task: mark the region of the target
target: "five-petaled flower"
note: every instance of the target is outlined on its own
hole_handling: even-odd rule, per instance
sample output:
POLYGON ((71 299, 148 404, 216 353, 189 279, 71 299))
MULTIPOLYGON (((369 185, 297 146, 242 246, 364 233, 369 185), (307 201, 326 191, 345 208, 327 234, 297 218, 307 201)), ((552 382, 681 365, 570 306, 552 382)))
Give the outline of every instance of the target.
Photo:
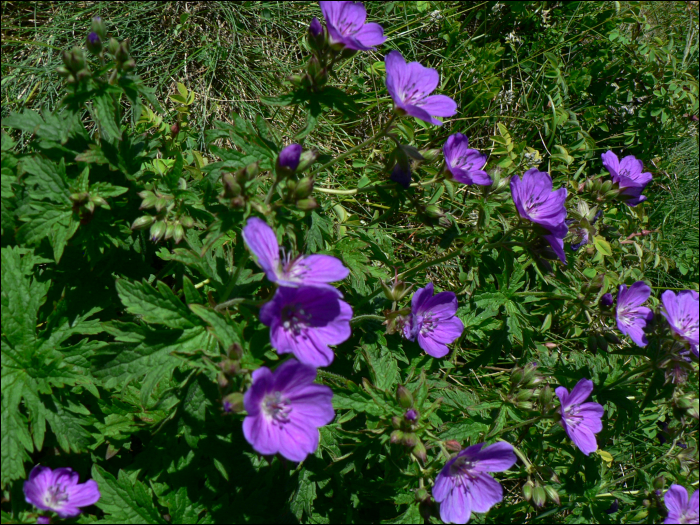
POLYGON ((625 285, 620 285, 617 299, 617 303, 615 315, 618 329, 624 334, 629 336, 637 346, 643 347, 647 345, 648 341, 643 329, 653 318, 653 313, 649 308, 641 306, 649 297, 651 293, 651 288, 641 280, 628 287, 625 285))
POLYGON ((555 392, 561 402, 561 423, 569 437, 580 450, 587 456, 598 449, 595 434, 602 430, 601 419, 604 413, 603 405, 593 402, 584 403, 593 390, 593 381, 583 378, 576 384, 570 394, 564 386, 556 387, 555 392))
POLYGON ((291 359, 281 364, 274 372, 263 366, 252 373, 252 384, 244 396, 244 405, 248 414, 243 423, 244 436, 257 452, 264 455, 273 455, 277 453, 292 461, 303 461, 307 455, 315 452, 319 443, 319 433, 318 428, 331 422, 335 416, 332 404, 332 391, 329 387, 313 383, 317 373, 315 368, 291 359))
POLYGON ((700 506, 699 491, 695 490, 689 502, 687 489, 681 485, 673 484, 669 488, 664 497, 664 503, 669 513, 663 523, 666 524, 698 524, 700 517, 700 506))
POLYGON ((328 345, 337 345, 347 340, 351 336, 350 321, 352 314, 352 308, 340 298, 340 293, 334 289, 305 286, 301 286, 297 288, 279 287, 272 299, 261 308, 260 319, 263 324, 270 327, 270 337, 272 346, 280 353, 293 353, 302 363, 317 367, 328 366, 333 360, 334 354, 328 345))
POLYGON ((321 1, 320 6, 327 25, 330 42, 331 46, 359 51, 371 50, 384 43, 385 39, 382 26, 376 23, 365 23, 366 17, 366 11, 364 6, 361 2, 341 1, 321 1))
POLYGON ((275 233, 269 225, 257 217, 250 217, 242 231, 244 240, 249 249, 258 258, 258 262, 269 280, 281 286, 294 287, 305 285, 324 287, 336 290, 328 283, 344 279, 349 274, 349 270, 345 267, 339 259, 331 256, 318 254, 298 257, 294 259, 285 256, 284 261, 280 256, 280 248, 275 233))
POLYGON ((601 154, 602 161, 605 168, 611 175, 613 182, 619 186, 621 196, 629 206, 635 206, 646 199, 646 196, 640 195, 646 186, 653 178, 651 172, 643 172, 643 162, 632 156, 626 156, 620 161, 617 156, 611 150, 601 154))
POLYGON ((411 313, 403 321, 403 334, 406 339, 413 341, 417 340, 421 348, 430 355, 437 358, 445 357, 449 352, 447 345, 455 341, 461 334, 464 328, 462 321, 455 315, 458 307, 456 295, 452 292, 445 291, 434 295, 434 288, 432 282, 414 293, 411 303, 411 313))
POLYGON ((79 484, 79 475, 70 468, 59 468, 55 470, 37 464, 32 470, 23 488, 26 501, 39 509, 56 512, 60 518, 67 518, 77 516, 82 512, 80 508, 92 505, 100 499, 100 493, 97 482, 92 480, 79 484))
POLYGON ((512 446, 505 442, 498 442, 492 445, 484 447, 485 443, 476 444, 465 449, 448 461, 437 477, 432 492, 434 499, 440 503, 440 518, 446 523, 464 524, 468 522, 472 512, 486 512, 503 499, 503 488, 487 473, 505 471, 514 465, 517 459, 512 446))
POLYGON ((691 290, 687 290, 681 291, 677 294, 670 290, 666 290, 661 296, 663 307, 661 311, 662 315, 666 318, 671 328, 676 334, 689 343, 694 354, 698 357, 699 333, 699 299, 698 292, 691 290))
POLYGON ((487 172, 482 169, 487 161, 487 155, 481 153, 475 149, 470 149, 468 138, 459 132, 448 137, 443 147, 443 151, 446 164, 445 168, 457 182, 469 185, 474 184, 487 186, 493 183, 487 172))
POLYGON ((565 221, 567 213, 564 205, 568 191, 564 188, 553 190, 552 180, 548 173, 533 168, 524 173, 522 180, 516 175, 511 180, 511 193, 517 210, 521 217, 541 226, 548 230, 550 234, 543 235, 562 262, 566 263, 566 258, 562 241, 568 232, 568 228, 565 221))
POLYGON ((442 122, 434 118, 434 116, 449 117, 456 113, 457 105, 452 99, 444 95, 429 95, 437 88, 439 81, 439 75, 436 70, 422 66, 417 62, 406 63, 400 52, 394 50, 385 56, 386 80, 386 85, 397 109, 401 112, 435 125, 441 126, 442 122))

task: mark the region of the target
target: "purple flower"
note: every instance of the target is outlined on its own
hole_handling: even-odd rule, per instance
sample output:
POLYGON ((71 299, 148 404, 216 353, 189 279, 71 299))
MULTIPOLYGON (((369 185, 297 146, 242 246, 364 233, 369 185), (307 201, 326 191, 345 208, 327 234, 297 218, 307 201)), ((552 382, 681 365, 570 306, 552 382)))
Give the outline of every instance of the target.
POLYGON ((644 332, 644 328, 653 318, 653 313, 649 308, 641 306, 649 297, 651 293, 651 288, 642 281, 638 281, 628 288, 626 285, 620 285, 618 295, 615 316, 618 329, 624 334, 629 336, 637 346, 643 347, 647 345, 648 341, 644 332))
POLYGON ((455 180, 464 184, 474 184, 487 186, 493 183, 487 172, 482 169, 487 161, 487 155, 480 153, 474 149, 469 149, 469 145, 468 138, 459 132, 448 137, 443 147, 443 151, 446 163, 446 168, 452 175, 455 180))
POLYGON ((524 173, 522 180, 516 175, 511 180, 511 192, 517 210, 521 217, 541 226, 549 230, 550 234, 543 236, 563 263, 566 263, 563 240, 569 230, 565 222, 567 212, 564 205, 567 195, 567 190, 563 188, 553 191, 552 180, 548 173, 533 168, 524 173))
POLYGON ((59 468, 55 470, 37 464, 30 473, 28 478, 23 487, 26 501, 39 509, 56 512, 60 518, 67 518, 76 516, 81 513, 80 507, 91 506, 99 500, 100 494, 97 482, 91 479, 81 485, 79 482, 79 475, 70 468, 59 468))
POLYGON ((88 42, 93 45, 97 45, 101 43, 101 42, 100 38, 98 34, 94 32, 90 32, 87 38, 88 42))
POLYGON ((690 344, 692 349, 696 356, 698 355, 699 335, 699 299, 698 292, 691 290, 686 290, 682 291, 677 294, 670 290, 666 290, 661 296, 663 307, 661 312, 667 320, 672 330, 690 344))
POLYGON ((309 33, 314 37, 318 36, 323 32, 323 28, 318 18, 314 17, 308 29, 309 33))
POLYGON ((435 69, 427 68, 416 62, 406 63, 400 52, 393 50, 385 58, 386 76, 386 86, 397 108, 409 115, 441 127, 442 123, 432 116, 449 117, 456 113, 457 105, 452 99, 444 95, 438 95, 428 96, 437 88, 439 81, 439 75, 435 69))
POLYGON ((360 2, 342 1, 321 1, 320 6, 327 25, 331 45, 358 51, 372 50, 377 46, 383 44, 386 39, 383 34, 383 27, 376 23, 365 24, 366 12, 364 5, 360 2))
POLYGON ((462 321, 455 315, 458 307, 456 295, 452 292, 443 291, 433 296, 434 290, 432 282, 415 292, 412 298, 412 305, 411 312, 404 321, 403 332, 405 338, 412 341, 418 341, 420 347, 430 355, 437 358, 443 357, 449 353, 449 349, 446 345, 455 341, 461 334, 464 328, 462 321))
POLYGON ((283 262, 280 256, 280 248, 275 233, 269 225, 259 218, 250 217, 242 231, 244 241, 252 253, 258 258, 258 262, 269 280, 281 286, 294 287, 304 285, 317 286, 335 289, 327 283, 344 279, 349 274, 349 270, 337 258, 326 255, 316 255, 300 256, 294 259, 286 257, 283 262))
POLYGON ((436 478, 432 493, 435 500, 440 503, 440 518, 446 523, 464 524, 468 522, 472 512, 486 512, 503 499, 503 490, 500 484, 486 473, 505 471, 514 465, 517 459, 512 446, 505 442, 498 442, 492 445, 484 447, 485 443, 480 443, 464 449, 448 462, 436 478))
POLYGON ((410 186, 411 182, 411 173, 410 169, 404 169, 399 162, 397 163, 392 170, 390 176, 390 180, 399 184, 405 189, 408 190, 410 186))
POLYGON ((552 180, 548 173, 539 171, 535 167, 524 173, 522 180, 516 175, 511 179, 511 192, 517 210, 521 217, 544 227, 554 233, 566 227, 565 221, 567 213, 564 205, 567 195, 567 190, 563 188, 553 191, 552 180))
POLYGON ((626 156, 620 162, 618 158, 611 150, 601 154, 603 165, 610 174, 614 183, 618 184, 626 203, 630 206, 635 206, 647 198, 641 194, 645 187, 653 178, 651 173, 647 172, 642 172, 644 164, 633 156, 626 156))
POLYGON ((613 303, 613 298, 611 293, 605 293, 601 298, 599 302, 600 306, 607 308, 611 307, 613 303))
POLYGON ((328 345, 337 345, 350 338, 351 332, 349 321, 352 317, 352 308, 339 298, 339 293, 333 289, 320 288, 307 286, 301 286, 297 288, 279 287, 272 300, 261 308, 260 319, 263 324, 270 327, 270 337, 272 346, 280 353, 293 353, 302 363, 316 367, 327 366, 333 361, 334 355, 328 345))
POLYGON ((689 502, 688 499, 688 493, 685 487, 673 483, 666 493, 664 498, 664 502, 668 511, 667 517, 663 523, 666 524, 686 524, 698 523, 699 517, 699 491, 695 490, 689 502))
POLYGON ((302 151, 302 146, 295 143, 289 145, 282 149, 278 156, 277 165, 282 168, 294 172, 299 164, 302 151))
POLYGON ((315 384, 316 369, 292 359, 283 363, 273 372, 263 366, 252 373, 252 384, 244 396, 244 405, 248 414, 243 423, 243 432, 246 439, 258 453, 265 455, 273 455, 277 453, 292 461, 303 461, 307 455, 315 452, 319 443, 319 433, 318 428, 331 422, 335 416, 332 404, 332 390, 326 386, 315 384))
POLYGON ((604 413, 603 405, 593 402, 583 403, 590 395, 593 389, 593 382, 583 377, 575 386, 570 394, 564 386, 556 387, 555 392, 561 403, 562 424, 568 436, 581 451, 587 456, 598 449, 594 434, 602 431, 602 424, 601 419, 604 413))
POLYGON ((404 417, 407 421, 411 422, 415 422, 418 418, 418 412, 414 409, 410 409, 405 412, 404 417))
POLYGON ((37 524, 42 525, 46 525, 51 523, 51 521, 49 517, 43 516, 38 516, 37 519, 37 524))

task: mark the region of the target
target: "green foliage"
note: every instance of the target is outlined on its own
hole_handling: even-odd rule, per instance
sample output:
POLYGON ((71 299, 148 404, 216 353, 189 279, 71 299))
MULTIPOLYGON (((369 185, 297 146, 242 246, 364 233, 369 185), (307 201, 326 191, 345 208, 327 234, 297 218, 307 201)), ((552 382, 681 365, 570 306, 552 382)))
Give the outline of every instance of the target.
POLYGON ((2 451, 3 521, 35 521, 36 513, 23 501, 22 484, 34 464, 71 468, 98 482, 102 498, 79 519, 84 523, 349 522, 412 523, 439 519, 438 505, 422 495, 457 448, 502 439, 518 447, 519 463, 495 477, 504 486, 505 500, 472 520, 498 523, 547 522, 592 523, 661 522, 666 512, 656 490, 697 484, 697 363, 678 359, 660 314, 644 349, 617 338, 615 318, 598 304, 603 294, 644 279, 655 289, 647 305, 657 311, 662 290, 698 289, 698 173, 697 157, 698 67, 697 6, 674 3, 662 11, 652 3, 401 2, 367 3, 368 20, 382 23, 391 46, 338 58, 321 73, 307 60, 311 47, 302 30, 320 11, 316 4, 146 2, 132 5, 91 4, 77 14, 72 4, 38 4, 30 25, 20 4, 8 4, 3 39, 2 126, 2 451), (243 243, 241 229, 250 216, 266 217, 288 255, 323 253, 339 258, 351 273, 338 287, 354 311, 351 339, 336 347, 333 365, 318 371, 318 381, 333 388, 334 422, 321 428, 318 451, 299 464, 256 454, 242 436, 243 412, 224 413, 222 399, 248 391, 254 369, 276 366, 288 356, 275 353, 258 309, 275 291, 243 243), (408 117, 389 120, 383 56, 391 48, 440 71, 439 93, 455 97, 460 113, 439 129, 408 117), (509 178, 535 166, 551 173, 555 187, 567 188, 572 232, 566 241, 567 266, 561 265, 538 239, 540 233, 519 219, 509 192, 509 178), (428 283, 457 295, 464 331, 445 358, 435 359, 402 337, 396 318, 409 309, 412 292, 428 283), (558 425, 556 386, 572 387, 582 376, 595 381, 593 400, 606 407, 597 453, 584 457, 558 425), (648 201, 633 208, 612 195, 599 155, 608 149, 637 156, 655 177, 646 190, 648 201), (74 45, 76 19, 99 14, 121 40, 122 51, 87 57, 85 74, 62 67, 59 50, 74 45), (468 134, 471 146, 487 153, 491 187, 467 186, 444 178, 440 149, 449 134, 468 134), (310 157, 296 175, 280 175, 276 155, 290 142, 300 142, 310 157), (406 191, 388 180, 398 158, 410 165, 414 184, 406 191), (597 210, 603 212, 585 245, 573 252, 575 229, 590 223, 597 210), (415 287, 402 297, 384 295, 403 280, 415 287), (527 381, 517 379, 532 362, 539 363, 527 381), (404 418, 408 404, 419 414, 413 423, 404 418), (621 510, 606 514, 615 499, 621 510))

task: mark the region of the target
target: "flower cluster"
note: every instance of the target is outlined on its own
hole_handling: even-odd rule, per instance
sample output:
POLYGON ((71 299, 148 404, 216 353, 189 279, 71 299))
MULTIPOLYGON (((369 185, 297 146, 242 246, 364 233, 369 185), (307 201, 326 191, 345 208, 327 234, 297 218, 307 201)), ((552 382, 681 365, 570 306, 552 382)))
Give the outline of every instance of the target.
POLYGON ((251 386, 244 396, 244 405, 248 414, 244 421, 244 436, 260 454, 280 454, 293 461, 300 461, 317 449, 319 436, 317 429, 333 420, 332 393, 330 387, 313 384, 316 374, 316 367, 327 366, 333 361, 334 354, 329 345, 340 344, 349 338, 352 309, 342 298, 342 294, 328 283, 344 279, 350 271, 337 259, 326 255, 300 256, 296 258, 283 257, 273 229, 259 218, 251 217, 242 231, 243 239, 270 281, 279 286, 272 299, 261 308, 260 319, 263 324, 270 327, 271 344, 279 354, 292 353, 299 361, 293 359, 285 362, 272 372, 264 366, 253 373, 251 386))

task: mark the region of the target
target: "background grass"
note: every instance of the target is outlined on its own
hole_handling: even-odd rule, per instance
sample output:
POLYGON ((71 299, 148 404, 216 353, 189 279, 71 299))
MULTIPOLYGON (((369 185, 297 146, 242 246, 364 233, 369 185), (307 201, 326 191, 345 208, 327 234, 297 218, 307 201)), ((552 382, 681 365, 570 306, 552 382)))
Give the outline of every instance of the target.
MULTIPOLYGON (((663 229, 653 240, 668 247, 673 260, 681 262, 680 271, 659 271, 660 284, 679 284, 687 279, 697 283, 698 192, 697 175, 697 124, 691 120, 698 107, 687 100, 669 106, 669 98, 649 95, 641 79, 649 72, 661 82, 698 80, 698 2, 624 4, 617 2, 517 2, 506 5, 496 2, 367 2, 368 18, 384 25, 388 43, 377 51, 359 54, 340 68, 336 83, 347 87, 356 102, 366 109, 351 121, 334 112, 326 113, 306 141, 327 154, 347 149, 375 132, 379 123, 365 117, 379 107, 386 113, 390 107, 384 86, 383 57, 390 47, 398 49, 407 57, 440 70, 441 92, 454 94, 461 112, 441 129, 430 130, 418 125, 402 128, 405 138, 423 147, 439 147, 449 133, 461 131, 480 149, 493 148, 490 137, 498 134, 497 121, 505 124, 518 146, 520 156, 509 172, 528 168, 523 162, 527 146, 543 158, 542 169, 551 169, 556 143, 568 147, 586 138, 587 149, 574 157, 582 162, 598 162, 600 152, 610 149, 635 154, 654 170, 655 183, 647 192, 654 203, 653 216, 663 218, 663 229), (668 111, 660 133, 649 133, 649 119, 629 122, 644 111, 668 111), (650 57, 646 46, 659 47, 660 41, 668 46, 667 56, 650 57), (560 113, 569 120, 553 127, 552 102, 560 113), (625 13, 629 4, 640 10, 635 18, 625 13), (590 72, 590 84, 580 75, 583 70, 590 72)), ((232 111, 250 119, 262 114, 286 142, 305 126, 305 117, 288 108, 271 108, 260 103, 260 97, 281 94, 291 89, 284 79, 303 67, 306 54, 304 36, 310 19, 321 14, 317 3, 199 2, 155 2, 121 3, 99 2, 52 3, 3 2, 2 7, 2 116, 21 108, 55 107, 63 90, 54 69, 61 63, 60 51, 82 41, 93 16, 102 15, 114 37, 130 39, 139 74, 164 103, 180 81, 197 94, 190 118, 193 139, 200 150, 205 150, 204 132, 216 120, 230 121, 232 111)), ((366 151, 366 157, 335 170, 333 177, 318 182, 335 187, 354 187, 360 177, 379 173, 380 149, 366 151)), ((410 214, 394 230, 406 258, 426 253, 419 239, 432 237, 432 231, 410 221, 410 214)), ((349 228, 371 221, 383 209, 366 198, 336 197, 350 214, 349 228)), ((466 219, 475 213, 456 196, 454 202, 466 219)), ((460 270, 456 269, 442 278, 456 279, 460 270)))

